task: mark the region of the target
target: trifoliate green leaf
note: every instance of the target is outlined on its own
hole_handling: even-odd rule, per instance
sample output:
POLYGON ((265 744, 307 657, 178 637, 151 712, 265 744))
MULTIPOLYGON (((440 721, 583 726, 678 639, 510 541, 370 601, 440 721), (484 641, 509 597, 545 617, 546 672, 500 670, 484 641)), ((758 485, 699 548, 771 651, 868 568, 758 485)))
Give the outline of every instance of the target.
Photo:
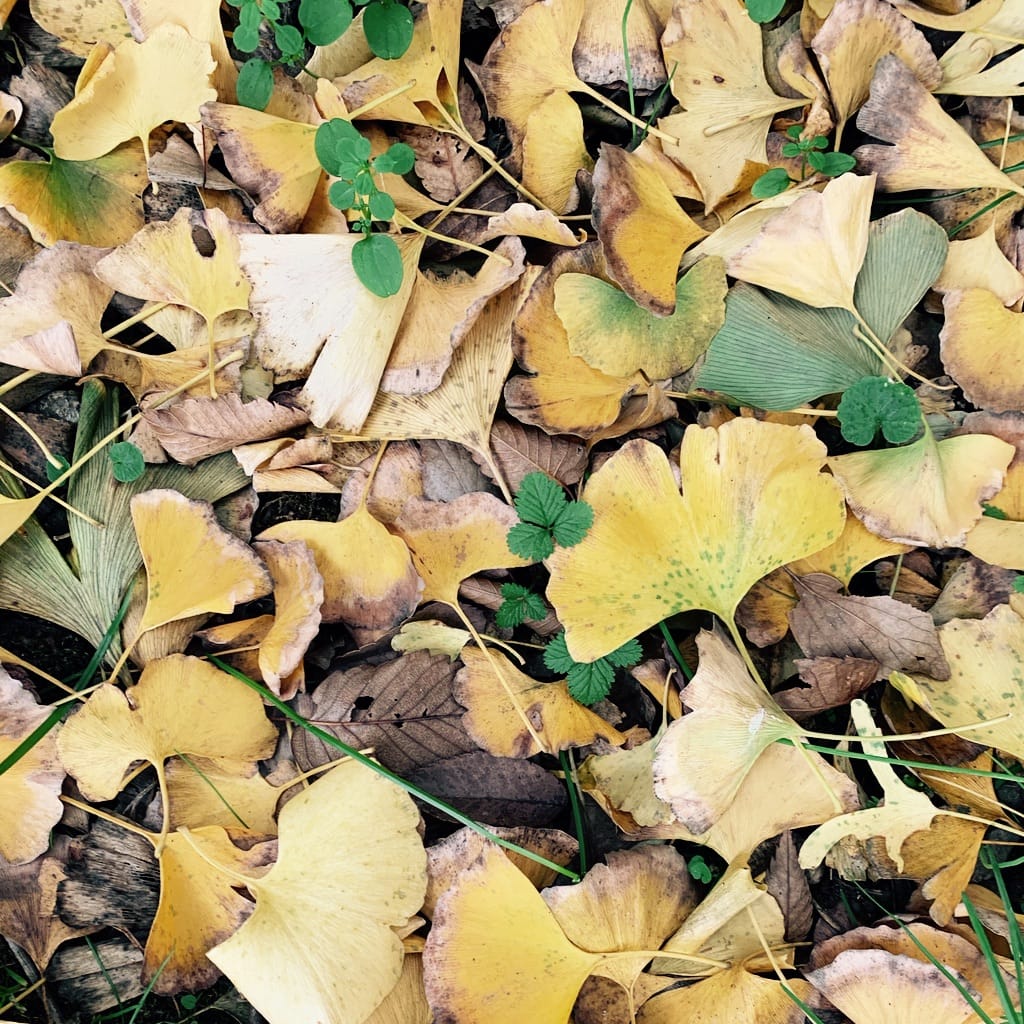
POLYGON ((604 657, 592 663, 578 663, 567 673, 566 680, 570 695, 581 704, 590 705, 602 700, 608 695, 614 675, 614 670, 604 657))
POLYGON ((829 177, 834 177, 852 170, 857 165, 854 157, 848 154, 833 152, 826 153, 812 152, 807 154, 807 161, 813 169, 829 177))
POLYGON ((542 597, 528 588, 516 583, 507 583, 500 588, 503 601, 496 612, 496 624, 502 628, 514 628, 528 619, 542 619, 546 614, 547 608, 542 597))
POLYGON ((262 110, 267 106, 273 91, 273 67, 266 61, 260 58, 254 57, 244 62, 239 72, 236 88, 236 93, 240 104, 253 109, 262 110))
POLYGON ((521 520, 552 529, 568 503, 561 486, 544 472, 535 471, 526 475, 523 479, 515 499, 515 508, 521 520))
POLYGON ((615 667, 625 668, 637 664, 642 656, 642 648, 636 638, 630 640, 604 657, 615 667))
POLYGON ((593 508, 585 502, 579 501, 567 502, 558 515, 551 529, 555 542, 564 547, 573 546, 581 542, 593 523, 593 508))
POLYGON ((392 238, 384 234, 368 234, 353 246, 352 253, 353 267, 359 280, 374 294, 382 298, 386 298, 397 293, 401 287, 403 275, 403 267, 400 250, 392 238))
POLYGON ((545 666, 554 673, 564 675, 568 673, 577 663, 568 652, 564 631, 553 637, 544 650, 543 659, 545 666))
POLYGON ((351 4, 346 0, 301 0, 298 11, 298 19, 303 28, 307 40, 315 46, 326 46, 338 39, 350 25, 353 15, 351 4))
POLYGON ((406 7, 392 2, 386 3, 377 1, 364 7, 363 20, 363 30, 367 41, 375 56, 388 60, 400 58, 407 50, 412 40, 414 31, 414 20, 412 14, 406 7))
POLYGON ((548 528, 531 523, 518 523, 510 529, 507 536, 507 545, 510 551, 520 557, 534 561, 541 561, 550 556, 554 550, 554 542, 548 528))
POLYGON ((913 391, 905 385, 882 377, 871 376, 860 379, 844 392, 837 411, 843 437, 854 444, 865 446, 871 443, 879 429, 890 443, 901 444, 911 440, 919 428, 921 421, 920 405, 913 391))
POLYGON ((108 454, 112 467, 112 472, 116 480, 123 483, 133 482, 141 476, 145 469, 145 461, 142 451, 133 443, 125 441, 112 444, 108 450, 108 454))
POLYGON ((771 198, 784 192, 790 187, 791 181, 787 171, 783 168, 772 168, 757 178, 751 189, 751 194, 757 199, 771 198))

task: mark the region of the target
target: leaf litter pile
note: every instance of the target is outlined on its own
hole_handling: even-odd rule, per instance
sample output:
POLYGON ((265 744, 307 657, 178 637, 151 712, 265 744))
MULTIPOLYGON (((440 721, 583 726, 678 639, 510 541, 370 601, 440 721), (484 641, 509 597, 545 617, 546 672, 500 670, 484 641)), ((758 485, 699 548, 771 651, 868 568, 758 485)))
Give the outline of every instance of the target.
POLYGON ((0 0, 0 643, 0 1017, 12 1021, 176 1021, 735 1024, 1021 1021, 1024 809, 1024 176, 1024 5, 1018 0, 804 0, 429 0, 425 3, 249 0, 0 0))

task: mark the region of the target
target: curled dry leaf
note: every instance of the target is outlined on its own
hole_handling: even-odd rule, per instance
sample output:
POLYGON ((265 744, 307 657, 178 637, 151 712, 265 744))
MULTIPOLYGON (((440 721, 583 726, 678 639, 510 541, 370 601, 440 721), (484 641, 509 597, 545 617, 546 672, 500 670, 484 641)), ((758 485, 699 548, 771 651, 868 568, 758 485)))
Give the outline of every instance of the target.
MULTIPOLYGON (((544 472, 564 485, 570 486, 579 482, 587 465, 586 447, 576 438, 569 436, 549 435, 537 429, 510 420, 499 420, 493 424, 490 436, 491 449, 494 459, 511 489, 516 492, 525 476, 534 471, 544 472)), ((481 468, 486 474, 489 467, 481 464, 481 468)))

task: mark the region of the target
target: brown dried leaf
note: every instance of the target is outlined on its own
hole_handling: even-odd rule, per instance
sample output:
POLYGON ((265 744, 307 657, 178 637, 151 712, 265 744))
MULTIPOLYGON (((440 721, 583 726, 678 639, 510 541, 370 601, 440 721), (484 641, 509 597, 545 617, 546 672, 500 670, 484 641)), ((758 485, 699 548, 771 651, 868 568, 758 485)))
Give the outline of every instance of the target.
POLYGON ((790 624, 797 642, 807 657, 832 656, 849 656, 875 659, 880 666, 877 678, 883 678, 892 670, 925 672, 936 679, 948 679, 950 671, 931 618, 925 613, 887 597, 850 597, 841 595, 842 583, 824 574, 814 573, 793 580, 801 601, 790 614, 790 624))
MULTIPOLYGON (((462 726, 463 709, 452 696, 452 684, 459 666, 445 656, 416 651, 380 666, 363 665, 330 674, 315 691, 310 716, 324 730, 358 749, 372 747, 381 764, 403 775, 478 748, 462 726)), ((304 730, 292 737, 296 761, 304 770, 333 760, 338 752, 304 730)))
MULTIPOLYGON (((579 482, 587 465, 587 449, 577 438, 567 435, 549 435, 536 428, 508 420, 499 420, 493 424, 490 439, 494 459, 510 487, 517 492, 524 477, 531 472, 544 472, 562 484, 568 486, 579 482)), ((483 461, 475 457, 486 474, 489 468, 483 461)))
POLYGON ((842 657, 823 657, 795 660, 795 664, 806 687, 795 687, 774 693, 778 705, 798 720, 810 717, 830 708, 843 706, 866 690, 879 676, 880 666, 877 660, 846 656, 842 657))
POLYGON ((811 893, 806 874, 799 865, 797 849, 791 831, 787 830, 781 835, 778 846, 769 866, 766 877, 766 889, 778 902, 786 922, 785 940, 789 942, 797 942, 807 937, 813 923, 814 909, 811 893))
POLYGON ((303 410, 260 398, 245 403, 238 394, 231 393, 214 399, 204 398, 189 399, 176 405, 143 411, 143 418, 168 454, 177 461, 186 465, 193 465, 203 459, 249 442, 275 437, 308 422, 308 414, 303 410))
POLYGON ((440 203, 449 204, 480 176, 483 168, 480 158, 459 138, 430 128, 412 125, 404 127, 397 138, 412 148, 416 155, 415 172, 427 192, 440 203))

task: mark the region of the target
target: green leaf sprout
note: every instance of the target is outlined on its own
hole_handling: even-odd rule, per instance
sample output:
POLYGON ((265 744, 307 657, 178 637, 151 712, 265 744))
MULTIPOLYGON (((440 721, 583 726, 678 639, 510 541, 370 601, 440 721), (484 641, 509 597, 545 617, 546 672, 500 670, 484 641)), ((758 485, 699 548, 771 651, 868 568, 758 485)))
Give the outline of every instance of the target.
POLYGON ((911 440, 917 432, 922 422, 921 408, 916 395, 908 386, 882 377, 868 376, 858 381, 844 392, 837 411, 843 437, 848 441, 859 446, 866 446, 872 443, 879 429, 887 441, 893 444, 902 444, 911 440))
POLYGON ((521 521, 509 531, 507 541, 509 549, 518 556, 539 562, 553 554, 555 542, 562 546, 573 546, 582 540, 593 521, 593 509, 584 501, 567 501, 560 485, 543 472, 535 471, 524 477, 514 503, 521 521))
POLYGON ((501 628, 513 628, 520 625, 527 619, 543 619, 547 613, 547 607, 542 597, 528 588, 516 583, 506 583, 500 588, 503 601, 496 612, 496 623, 501 628))
POLYGON ((551 671, 565 676, 570 695, 582 704, 590 705, 606 697, 610 689, 616 668, 633 666, 642 658, 642 650, 638 641, 634 638, 602 658, 589 663, 576 662, 568 651, 564 631, 555 636, 545 649, 543 659, 545 664, 551 671))

